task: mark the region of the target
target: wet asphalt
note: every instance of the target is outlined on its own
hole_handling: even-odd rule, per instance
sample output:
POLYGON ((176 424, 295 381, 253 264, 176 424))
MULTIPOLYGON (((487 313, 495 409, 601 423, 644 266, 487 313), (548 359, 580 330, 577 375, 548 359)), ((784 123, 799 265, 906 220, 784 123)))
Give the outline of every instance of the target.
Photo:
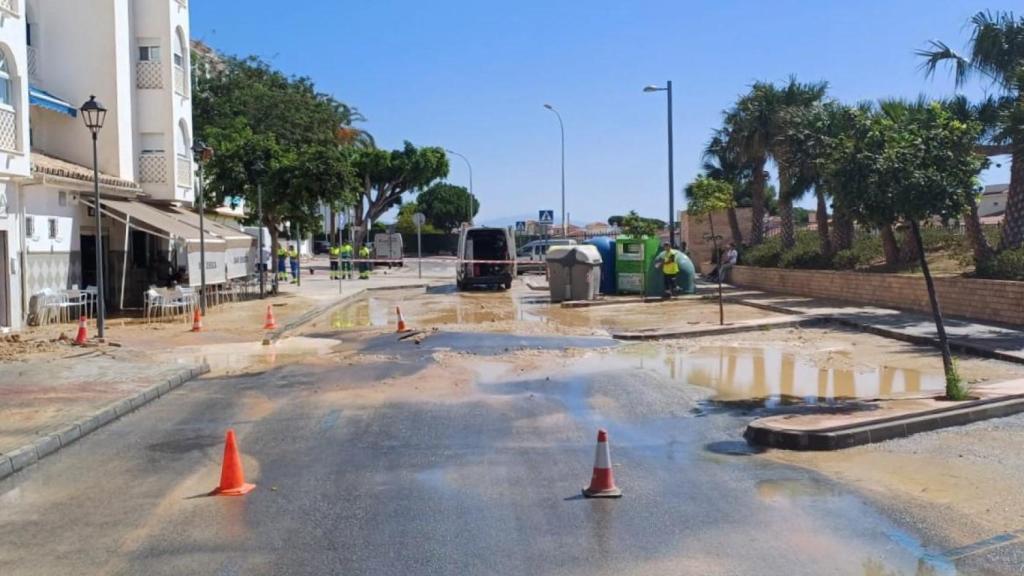
MULTIPOLYGON (((923 538, 841 485, 810 472, 757 459, 739 438, 749 416, 726 409, 708 409, 705 390, 676 383, 650 370, 594 367, 544 376, 492 376, 481 370, 474 392, 454 401, 401 397, 350 407, 331 399, 336 392, 373 389, 384 378, 415 377, 431 363, 430 353, 449 349, 478 355, 482 364, 519 349, 598 348, 615 344, 607 339, 523 337, 489 334, 438 334, 417 345, 385 334, 347 345, 388 357, 388 361, 352 366, 328 360, 279 366, 258 374, 201 380, 187 385, 0 484, 0 573, 7 575, 64 574, 268 574, 653 575, 664 574, 955 574, 956 565, 942 556, 941 533, 923 538), (621 500, 585 500, 578 495, 590 477, 596 428, 609 429, 616 478, 625 495, 621 500), (236 429, 249 478, 258 488, 242 499, 206 495, 218 482, 224 430, 236 429)), ((999 558, 977 567, 978 573, 1002 573, 999 558)))

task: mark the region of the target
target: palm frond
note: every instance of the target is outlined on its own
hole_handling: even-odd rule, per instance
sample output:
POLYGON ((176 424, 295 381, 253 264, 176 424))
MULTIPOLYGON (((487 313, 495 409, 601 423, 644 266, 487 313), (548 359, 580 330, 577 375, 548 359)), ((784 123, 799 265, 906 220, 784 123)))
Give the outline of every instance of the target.
POLYGON ((926 77, 933 77, 940 64, 947 64, 954 68, 955 84, 961 87, 967 79, 971 68, 971 62, 943 42, 937 40, 933 40, 929 42, 930 49, 923 49, 915 51, 916 55, 925 59, 919 68, 925 72, 926 77))

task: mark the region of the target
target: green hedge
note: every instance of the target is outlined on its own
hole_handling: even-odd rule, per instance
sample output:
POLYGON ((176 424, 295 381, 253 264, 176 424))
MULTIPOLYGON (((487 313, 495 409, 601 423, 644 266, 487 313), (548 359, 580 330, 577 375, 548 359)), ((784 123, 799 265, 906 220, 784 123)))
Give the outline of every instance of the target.
POLYGON ((1012 280, 1024 280, 1024 248, 1013 250, 1006 250, 998 254, 988 261, 979 263, 976 269, 976 275, 982 278, 1012 280))

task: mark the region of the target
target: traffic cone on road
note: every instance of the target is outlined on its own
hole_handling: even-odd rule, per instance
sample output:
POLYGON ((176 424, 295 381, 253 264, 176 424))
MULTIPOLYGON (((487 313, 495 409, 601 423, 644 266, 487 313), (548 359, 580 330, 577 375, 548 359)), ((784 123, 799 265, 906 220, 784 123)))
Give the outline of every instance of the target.
POLYGON ((583 496, 589 498, 617 498, 622 496, 621 491, 615 485, 606 431, 601 428, 598 432, 594 466, 590 486, 582 490, 583 496))
POLYGON ((272 305, 268 304, 266 313, 264 329, 267 330, 272 330, 278 328, 272 311, 272 305))
POLYGON ((202 317, 199 309, 197 307, 194 311, 193 320, 192 332, 202 332, 202 317))
POLYGON ((78 345, 82 345, 86 343, 88 337, 87 334, 87 326, 86 317, 83 315, 80 317, 77 334, 74 340, 74 344, 78 345))
POLYGON ((411 331, 406 325, 404 318, 400 309, 400 307, 396 306, 396 310, 398 319, 397 333, 403 333, 411 331))
POLYGON ((255 488, 254 484, 245 483, 244 472, 233 429, 227 429, 226 439, 220 484, 214 493, 218 495, 237 496, 244 495, 255 488))

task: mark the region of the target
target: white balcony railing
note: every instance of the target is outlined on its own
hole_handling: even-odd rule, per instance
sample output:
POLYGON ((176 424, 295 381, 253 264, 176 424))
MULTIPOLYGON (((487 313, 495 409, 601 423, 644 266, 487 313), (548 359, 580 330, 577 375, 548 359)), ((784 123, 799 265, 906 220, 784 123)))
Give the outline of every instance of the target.
POLYGON ((177 173, 176 178, 177 182, 177 186, 185 188, 192 188, 192 164, 191 159, 186 156, 179 155, 177 158, 177 166, 176 164, 177 173))
POLYGON ((136 81, 138 89, 163 89, 161 65, 159 61, 138 61, 136 68, 136 81))
POLYGON ((30 79, 38 79, 39 77, 37 48, 31 46, 27 46, 28 71, 30 79))
POLYGON ((139 180, 143 183, 165 183, 167 180, 167 169, 166 154, 162 152, 142 152, 139 158, 139 180))
POLYGON ((7 108, 0 108, 0 149, 10 151, 17 151, 17 120, 15 111, 7 108))
POLYGON ((183 96, 187 95, 184 70, 176 65, 174 68, 174 89, 175 93, 183 96))

